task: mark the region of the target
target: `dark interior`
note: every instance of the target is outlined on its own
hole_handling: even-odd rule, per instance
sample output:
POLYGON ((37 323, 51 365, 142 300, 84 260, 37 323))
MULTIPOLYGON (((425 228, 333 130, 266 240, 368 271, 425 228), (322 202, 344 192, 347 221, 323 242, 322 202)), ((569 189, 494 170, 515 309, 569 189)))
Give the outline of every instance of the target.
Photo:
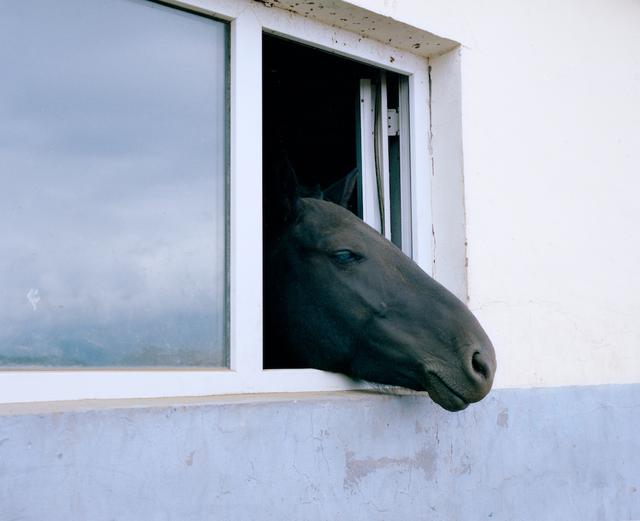
MULTIPOLYGON (((320 50, 271 35, 264 34, 263 41, 263 146, 265 161, 265 183, 268 183, 269 162, 284 152, 293 166, 300 184, 312 194, 326 188, 352 171, 357 165, 357 116, 358 112, 359 80, 363 78, 376 79, 380 73, 378 69, 320 50)), ((349 203, 349 209, 357 214, 357 197, 355 191, 349 203)))
MULTIPOLYGON (((279 185, 273 167, 285 156, 293 168, 304 195, 316 196, 336 182, 344 178, 358 167, 360 92, 360 79, 371 79, 375 84, 379 82, 381 70, 356 61, 273 35, 263 34, 263 185, 265 216, 269 213, 271 187, 279 185)), ((387 74, 388 107, 397 106, 397 74, 387 74)), ((358 200, 358 185, 347 202, 347 208, 361 217, 358 200)), ((265 345, 265 350, 275 347, 265 345)))

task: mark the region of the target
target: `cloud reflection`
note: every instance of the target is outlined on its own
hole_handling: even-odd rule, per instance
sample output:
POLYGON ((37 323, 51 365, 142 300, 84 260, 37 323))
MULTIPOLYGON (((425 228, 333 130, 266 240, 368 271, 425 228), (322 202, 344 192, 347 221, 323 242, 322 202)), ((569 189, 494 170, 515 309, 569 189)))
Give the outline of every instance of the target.
POLYGON ((0 83, 0 276, 0 365, 78 365, 85 366, 224 365, 224 223, 226 30, 225 24, 140 0, 29 0, 0 3, 0 65, 5 80, 0 83))

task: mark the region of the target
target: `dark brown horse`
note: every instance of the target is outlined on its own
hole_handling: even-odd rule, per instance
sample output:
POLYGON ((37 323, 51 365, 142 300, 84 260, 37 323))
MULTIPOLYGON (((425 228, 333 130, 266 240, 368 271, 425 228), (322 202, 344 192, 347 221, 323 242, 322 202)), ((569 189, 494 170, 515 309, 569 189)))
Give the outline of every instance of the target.
POLYGON ((496 366, 494 350, 488 337, 468 308, 444 287, 429 276, 395 246, 349 211, 331 202, 299 196, 294 174, 287 165, 265 204, 265 367, 308 367, 343 373, 357 379, 429 392, 432 399, 447 410, 455 411, 481 399, 490 391, 496 366))

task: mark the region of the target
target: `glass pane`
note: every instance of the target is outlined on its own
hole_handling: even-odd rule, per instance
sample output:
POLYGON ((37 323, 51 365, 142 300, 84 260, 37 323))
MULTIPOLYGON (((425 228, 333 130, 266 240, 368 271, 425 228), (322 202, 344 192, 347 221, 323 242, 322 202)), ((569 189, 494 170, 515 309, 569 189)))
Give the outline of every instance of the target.
POLYGON ((0 327, 0 367, 226 366, 226 313, 225 234, 227 74, 227 24, 149 2, 132 0, 32 0, 0 3, 0 327))

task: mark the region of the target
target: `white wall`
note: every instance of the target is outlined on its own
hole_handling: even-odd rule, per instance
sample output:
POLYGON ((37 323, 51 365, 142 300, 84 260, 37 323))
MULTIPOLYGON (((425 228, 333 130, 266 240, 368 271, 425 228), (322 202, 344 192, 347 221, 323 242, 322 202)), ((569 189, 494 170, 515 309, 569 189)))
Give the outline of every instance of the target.
POLYGON ((532 2, 457 0, 353 0, 355 4, 462 43, 462 117, 470 305, 495 341, 499 364, 496 387, 586 384, 640 382, 640 239, 637 230, 640 217, 640 3, 632 0, 579 0, 532 2))

